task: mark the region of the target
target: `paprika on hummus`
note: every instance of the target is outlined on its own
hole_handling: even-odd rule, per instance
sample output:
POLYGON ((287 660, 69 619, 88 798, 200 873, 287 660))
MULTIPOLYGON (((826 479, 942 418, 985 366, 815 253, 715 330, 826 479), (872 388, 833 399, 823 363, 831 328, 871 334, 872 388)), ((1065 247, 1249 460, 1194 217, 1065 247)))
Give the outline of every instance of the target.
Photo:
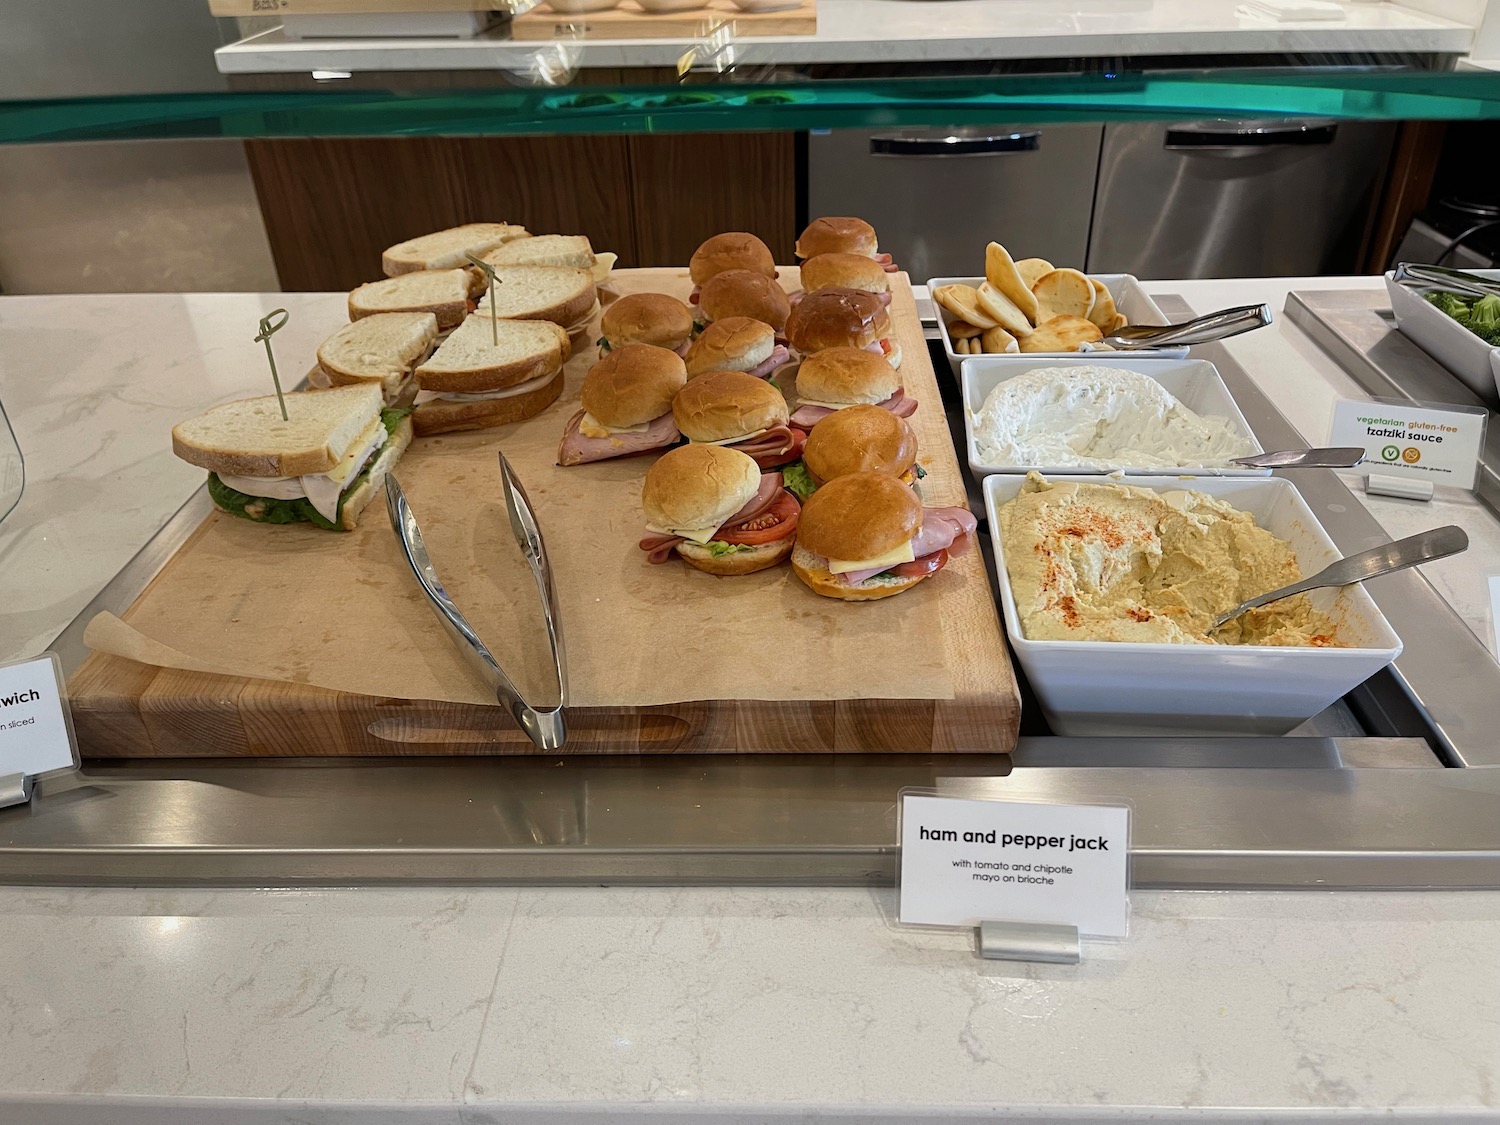
POLYGON ((1080 640, 1158 643, 1344 647, 1334 636, 1335 623, 1302 593, 1244 613, 1211 635, 1207 633, 1217 615, 1255 596, 1297 581, 1303 576, 1290 544, 1255 524, 1254 517, 1202 492, 1184 489, 1160 492, 1131 485, 1051 482, 1032 471, 1018 496, 998 510, 1004 551, 1022 634, 1029 640, 1080 640))

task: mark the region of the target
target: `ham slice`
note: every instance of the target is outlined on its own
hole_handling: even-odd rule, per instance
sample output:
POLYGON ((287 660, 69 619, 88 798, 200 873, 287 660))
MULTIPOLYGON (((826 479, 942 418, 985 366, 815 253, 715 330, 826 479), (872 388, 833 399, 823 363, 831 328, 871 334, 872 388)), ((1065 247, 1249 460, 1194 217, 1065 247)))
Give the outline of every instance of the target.
POLYGON ((875 260, 881 264, 885 272, 890 273, 899 272, 899 267, 892 260, 892 256, 887 253, 875 254, 875 260))
POLYGON ((805 445, 807 436, 804 431, 783 425, 768 430, 763 434, 731 446, 752 457, 765 469, 797 459, 805 445))
MULTIPOLYGON (((792 425, 805 429, 809 429, 818 422, 835 411, 828 408, 810 405, 801 405, 791 416, 789 420, 792 425)), ((898 389, 893 395, 877 404, 902 418, 909 418, 918 409, 918 401, 905 395, 904 389, 898 389)))
POLYGON ((668 446, 679 440, 680 435, 670 410, 652 421, 646 431, 638 433, 616 433, 603 438, 588 438, 578 431, 584 411, 580 410, 568 422, 559 448, 558 465, 569 466, 629 455, 668 446))
MULTIPOLYGON (((720 526, 719 530, 752 521, 774 505, 782 490, 782 476, 780 472, 763 473, 756 492, 750 500, 720 526)), ((662 565, 670 559, 677 544, 685 541, 683 537, 648 531, 639 542, 639 548, 647 552, 649 563, 662 565)))
MULTIPOLYGON (((952 556, 962 555, 970 548, 972 535, 977 527, 977 518, 965 508, 953 507, 924 508, 923 522, 912 542, 914 557, 920 559, 944 549, 952 556)), ((845 584, 853 586, 893 568, 880 567, 847 572, 839 577, 845 584)))
POLYGON ((790 352, 785 346, 778 344, 773 348, 773 352, 766 360, 746 372, 751 375, 760 378, 766 378, 790 361, 790 352))
POLYGON ((685 358, 692 342, 691 339, 684 341, 673 350, 681 357, 685 358))

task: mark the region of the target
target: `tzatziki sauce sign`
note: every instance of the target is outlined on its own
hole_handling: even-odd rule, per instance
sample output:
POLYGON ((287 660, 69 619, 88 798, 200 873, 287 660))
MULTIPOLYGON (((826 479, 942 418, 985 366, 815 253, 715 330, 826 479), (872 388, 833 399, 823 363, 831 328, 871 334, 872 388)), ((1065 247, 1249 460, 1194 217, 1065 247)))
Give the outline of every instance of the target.
POLYGON ((901 800, 900 923, 973 927, 985 921, 1037 922, 1075 925, 1081 934, 1125 938, 1128 928, 1129 807, 1047 804, 902 793, 901 800))
POLYGON ((1488 415, 1483 409, 1460 407, 1421 407, 1389 402, 1339 399, 1335 403, 1329 445, 1364 447, 1367 459, 1358 471, 1418 478, 1432 483, 1473 489, 1488 415))

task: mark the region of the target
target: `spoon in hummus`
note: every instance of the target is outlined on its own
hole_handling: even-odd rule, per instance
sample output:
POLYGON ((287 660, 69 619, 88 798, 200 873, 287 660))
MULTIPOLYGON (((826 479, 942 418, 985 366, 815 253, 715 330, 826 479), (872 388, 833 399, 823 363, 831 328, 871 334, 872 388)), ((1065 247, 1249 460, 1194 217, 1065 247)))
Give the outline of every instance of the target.
POLYGON ((1342 587, 1462 552, 1470 543, 1464 530, 1454 524, 1427 531, 1342 558, 1311 577, 1251 599, 1218 617, 1208 632, 1212 632, 1246 611, 1309 590, 1326 587, 1342 587))

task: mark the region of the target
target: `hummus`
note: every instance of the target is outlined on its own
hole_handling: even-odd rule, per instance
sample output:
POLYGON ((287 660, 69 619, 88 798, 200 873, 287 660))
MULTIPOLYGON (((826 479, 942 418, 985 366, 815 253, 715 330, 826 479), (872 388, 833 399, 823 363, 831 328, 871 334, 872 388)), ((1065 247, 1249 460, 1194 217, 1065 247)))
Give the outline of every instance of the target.
POLYGON ((1335 623, 1302 593, 1247 612, 1208 636, 1215 617, 1248 599, 1299 580, 1302 575, 1291 545, 1255 524, 1254 517, 1206 494, 1184 489, 1160 492, 1130 485, 1051 483, 1034 471, 1028 475, 1020 494, 999 510, 1002 540, 1021 632, 1027 639, 1293 646, 1341 646, 1333 637, 1335 623))

